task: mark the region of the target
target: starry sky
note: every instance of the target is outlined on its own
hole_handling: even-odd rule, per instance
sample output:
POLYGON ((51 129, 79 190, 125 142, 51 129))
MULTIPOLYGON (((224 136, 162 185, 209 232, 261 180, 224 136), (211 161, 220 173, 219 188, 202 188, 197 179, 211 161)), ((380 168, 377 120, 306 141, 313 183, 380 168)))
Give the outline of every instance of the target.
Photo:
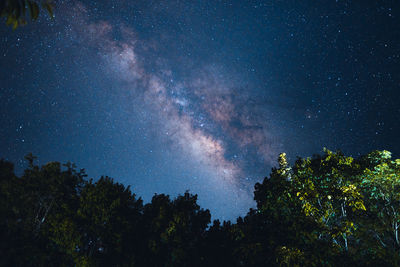
POLYGON ((400 1, 293 0, 257 1, 224 1, 140 0, 84 1, 57 1, 54 20, 42 13, 39 20, 13 31, 3 23, 0 27, 0 157, 14 162, 18 174, 27 166, 23 156, 30 152, 37 156, 39 165, 50 161, 73 162, 80 168, 85 168, 89 177, 110 176, 127 185, 147 202, 156 192, 175 196, 188 190, 198 195, 200 205, 211 210, 214 218, 233 220, 254 206, 252 186, 270 173, 280 152, 286 152, 292 163, 298 157, 321 153, 323 146, 356 157, 376 149, 388 149, 396 157, 400 157, 400 74, 400 1))

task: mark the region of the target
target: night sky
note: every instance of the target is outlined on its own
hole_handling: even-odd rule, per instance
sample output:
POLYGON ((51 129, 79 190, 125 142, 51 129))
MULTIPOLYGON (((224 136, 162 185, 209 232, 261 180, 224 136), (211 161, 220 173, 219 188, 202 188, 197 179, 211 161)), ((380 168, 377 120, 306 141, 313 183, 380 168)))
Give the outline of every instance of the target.
POLYGON ((270 172, 280 152, 286 152, 292 162, 299 156, 311 156, 326 147, 356 157, 376 149, 392 151, 394 157, 400 157, 400 1, 314 1, 251 1, 105 0, 101 1, 62 1, 57 3, 54 20, 42 12, 40 19, 14 31, 3 22, 0 26, 0 157, 14 162, 18 175, 27 166, 23 156, 30 152, 37 156, 39 165, 50 161, 73 162, 95 179, 105 174, 128 186, 147 203, 155 193, 165 193, 173 196, 189 191, 198 194, 200 206, 211 210, 213 218, 232 219, 245 214, 253 205, 253 186, 270 172))

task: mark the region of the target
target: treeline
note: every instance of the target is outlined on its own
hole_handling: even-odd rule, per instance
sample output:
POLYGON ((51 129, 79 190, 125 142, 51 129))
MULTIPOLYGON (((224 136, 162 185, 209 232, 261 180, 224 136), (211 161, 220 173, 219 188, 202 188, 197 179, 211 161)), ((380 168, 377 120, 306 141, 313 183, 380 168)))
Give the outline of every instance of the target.
POLYGON ((13 163, 0 160, 0 265, 5 266, 295 266, 400 266, 400 243, 399 239, 400 213, 400 159, 393 160, 389 151, 376 151, 356 159, 326 150, 323 155, 316 155, 310 158, 300 158, 290 167, 284 154, 279 155, 279 167, 272 169, 271 175, 255 185, 254 198, 258 207, 250 210, 244 218, 239 217, 236 223, 215 221, 210 225, 210 212, 201 208, 197 203, 197 196, 187 192, 173 199, 163 194, 155 195, 150 203, 145 204, 131 192, 129 188, 105 176, 96 181, 87 179, 83 170, 78 171, 72 164, 49 163, 43 166, 36 166, 31 155, 27 157, 29 166, 20 178, 14 174, 13 163))

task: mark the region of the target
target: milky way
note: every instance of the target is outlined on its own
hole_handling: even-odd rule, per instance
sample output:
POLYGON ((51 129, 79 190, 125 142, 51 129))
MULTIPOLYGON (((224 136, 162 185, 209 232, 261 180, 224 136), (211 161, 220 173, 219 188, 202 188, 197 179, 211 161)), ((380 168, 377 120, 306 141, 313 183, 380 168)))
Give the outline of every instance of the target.
POLYGON ((73 161, 80 167, 86 168, 89 176, 109 175, 132 187, 133 191, 148 201, 154 193, 166 193, 174 196, 187 190, 198 194, 200 204, 211 210, 215 218, 233 219, 254 205, 252 194, 254 184, 268 174, 280 152, 286 151, 292 162, 297 155, 304 156, 319 152, 324 146, 342 150, 356 156, 371 149, 384 148, 398 154, 399 146, 394 141, 394 132, 398 132, 399 105, 392 100, 399 81, 394 76, 399 57, 399 48, 394 41, 399 31, 393 30, 384 35, 378 35, 383 24, 390 29, 396 22, 398 8, 385 3, 362 7, 355 6, 345 1, 327 1, 326 5, 311 2, 307 5, 288 1, 256 3, 231 2, 157 1, 108 1, 98 3, 74 1, 58 2, 55 20, 43 16, 40 20, 14 32, 4 28, 2 69, 10 69, 1 79, 3 108, 1 124, 6 125, 1 131, 1 156, 16 162, 17 172, 24 168, 23 155, 31 151, 38 156, 40 163, 56 160, 73 161), (371 29, 366 28, 364 12, 371 12, 382 20, 382 25, 372 23, 371 29), (351 22, 349 13, 361 22, 351 22), (378 68, 374 62, 381 62, 378 68))
POLYGON ((140 106, 142 112, 150 112, 155 115, 152 127, 152 131, 156 132, 156 138, 160 138, 167 143, 166 149, 184 154, 189 164, 197 164, 210 179, 202 178, 212 190, 228 190, 235 202, 241 202, 249 206, 251 195, 252 184, 247 182, 250 173, 245 170, 246 150, 251 149, 257 152, 264 163, 271 167, 278 151, 274 146, 274 141, 268 131, 271 126, 259 120, 259 114, 252 114, 256 109, 246 109, 249 99, 235 91, 240 86, 233 81, 219 67, 205 66, 190 77, 180 77, 178 81, 173 80, 173 73, 165 62, 161 67, 151 60, 161 60, 151 55, 141 55, 137 46, 147 47, 146 42, 139 40, 134 30, 124 25, 114 26, 106 21, 91 22, 89 13, 86 7, 79 3, 72 9, 76 22, 71 30, 78 35, 81 44, 90 46, 94 49, 98 49, 99 57, 102 58, 105 70, 111 77, 124 82, 127 89, 135 92, 146 105, 140 106), (123 33, 123 38, 115 41, 112 37, 117 32, 123 33), (235 154, 229 155, 228 148, 232 150, 240 151, 240 158, 235 154), (156 65, 157 69, 147 70, 145 65, 156 65))

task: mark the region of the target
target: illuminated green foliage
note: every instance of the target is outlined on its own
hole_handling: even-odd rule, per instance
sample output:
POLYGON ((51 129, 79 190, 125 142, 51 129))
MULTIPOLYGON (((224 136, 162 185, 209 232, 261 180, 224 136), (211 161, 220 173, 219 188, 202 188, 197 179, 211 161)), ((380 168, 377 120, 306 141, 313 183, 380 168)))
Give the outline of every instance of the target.
POLYGON ((350 157, 346 157, 340 153, 334 153, 326 149, 323 157, 317 156, 311 159, 299 159, 294 166, 293 184, 297 189, 296 195, 302 203, 302 209, 306 215, 312 217, 315 222, 319 224, 320 230, 318 234, 320 238, 324 238, 338 247, 343 250, 348 250, 348 240, 355 230, 354 219, 366 210, 361 192, 352 176, 358 171, 359 167, 357 163, 350 157))
POLYGON ((52 0, 43 0, 39 1, 33 0, 2 0, 0 3, 0 16, 6 18, 6 24, 10 26, 15 30, 18 26, 25 25, 29 19, 35 21, 39 16, 40 8, 45 9, 50 16, 53 17, 53 5, 54 5, 52 0))
POLYGON ((364 221, 365 227, 362 229, 364 237, 370 241, 368 243, 373 257, 383 257, 391 259, 399 265, 400 259, 399 255, 400 251, 399 229, 400 225, 400 159, 392 160, 390 151, 374 151, 363 158, 368 166, 359 177, 364 194, 365 201, 367 205, 368 216, 366 216, 364 221))
MULTIPOLYGON (((262 246, 270 246, 269 251, 278 263, 285 266, 301 265, 330 265, 363 263, 360 265, 375 265, 378 261, 382 264, 399 263, 399 248, 400 174, 400 160, 392 160, 389 151, 375 151, 358 159, 347 157, 339 152, 333 152, 325 149, 322 156, 316 155, 311 158, 299 158, 291 169, 287 166, 285 154, 281 154, 278 160, 279 168, 273 170, 270 177, 265 179, 262 184, 255 184, 255 198, 258 210, 248 213, 247 219, 249 223, 257 217, 268 223, 268 226, 280 232, 279 236, 273 231, 264 231, 265 240, 260 242, 262 246)), ((252 227, 258 235, 262 233, 256 228, 252 227)))
POLYGON ((144 204, 128 188, 104 176, 97 181, 86 179, 84 171, 76 171, 72 164, 48 163, 40 167, 34 164, 35 158, 31 154, 26 157, 29 166, 21 177, 14 175, 12 163, 0 159, 0 265, 9 266, 199 266, 400 266, 400 159, 392 159, 389 151, 374 151, 357 159, 324 149, 324 155, 316 155, 310 158, 298 158, 291 167, 284 153, 279 155, 277 168, 273 168, 270 176, 255 185, 254 198, 258 207, 250 210, 245 217, 239 217, 236 223, 215 221, 210 226, 210 213, 197 205, 197 196, 187 192, 173 199, 164 194, 154 195, 150 203, 144 204))

